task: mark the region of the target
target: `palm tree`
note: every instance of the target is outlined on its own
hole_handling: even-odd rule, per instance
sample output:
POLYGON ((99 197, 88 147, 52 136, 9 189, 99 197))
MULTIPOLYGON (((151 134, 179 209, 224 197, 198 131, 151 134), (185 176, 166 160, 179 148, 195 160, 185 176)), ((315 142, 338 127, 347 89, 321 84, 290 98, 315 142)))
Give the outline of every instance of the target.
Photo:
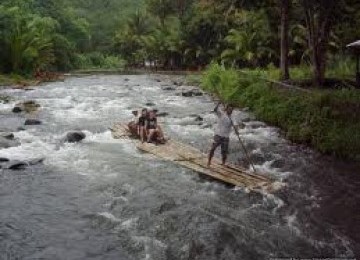
POLYGON ((225 37, 225 41, 232 47, 224 50, 221 55, 221 58, 223 62, 229 63, 233 66, 237 65, 238 62, 242 61, 246 61, 246 62, 255 64, 256 51, 255 46, 256 33, 254 32, 250 33, 245 31, 240 31, 235 29, 231 29, 228 36, 225 37))
POLYGON ((238 14, 239 20, 239 24, 237 29, 231 29, 225 38, 225 42, 230 46, 222 52, 221 56, 222 62, 229 63, 233 66, 239 65, 242 62, 254 66, 258 65, 259 61, 263 58, 269 58, 274 55, 274 51, 269 46, 270 38, 271 40, 270 33, 266 25, 266 21, 265 17, 261 12, 257 13, 247 11, 243 11, 238 14))
POLYGON ((12 14, 13 22, 7 38, 7 43, 10 47, 10 60, 13 71, 18 72, 23 69, 25 70, 34 69, 38 67, 46 67, 54 62, 53 45, 52 40, 57 24, 53 19, 40 17, 36 15, 26 15, 19 8, 14 8, 10 14, 12 14))

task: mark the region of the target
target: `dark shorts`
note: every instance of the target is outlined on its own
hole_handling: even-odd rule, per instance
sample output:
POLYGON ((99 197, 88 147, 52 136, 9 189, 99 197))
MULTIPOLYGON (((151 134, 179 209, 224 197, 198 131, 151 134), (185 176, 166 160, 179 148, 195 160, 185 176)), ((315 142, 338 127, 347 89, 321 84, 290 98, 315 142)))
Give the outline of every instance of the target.
POLYGON ((214 141, 212 147, 213 151, 214 150, 219 146, 221 146, 221 152, 223 155, 227 155, 229 150, 229 138, 223 137, 216 135, 214 137, 214 141))

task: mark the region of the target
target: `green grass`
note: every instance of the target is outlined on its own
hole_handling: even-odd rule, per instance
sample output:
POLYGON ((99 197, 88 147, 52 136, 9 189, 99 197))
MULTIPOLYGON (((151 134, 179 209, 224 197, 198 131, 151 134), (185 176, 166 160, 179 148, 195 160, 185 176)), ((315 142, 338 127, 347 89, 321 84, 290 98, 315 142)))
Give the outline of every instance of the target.
POLYGON ((266 71, 254 71, 245 75, 235 70, 226 70, 213 63, 204 74, 202 80, 202 87, 206 90, 217 94, 225 102, 241 107, 249 107, 259 119, 271 124, 279 127, 284 130, 288 139, 298 143, 308 144, 323 153, 332 154, 343 158, 360 159, 360 91, 353 89, 327 90, 313 90, 309 92, 297 91, 282 89, 267 83, 263 80, 259 80, 259 76, 264 77, 266 71))
POLYGON ((15 85, 20 82, 25 82, 29 80, 23 76, 15 74, 9 74, 3 75, 5 74, 0 74, 0 86, 10 86, 15 85))
MULTIPOLYGON (((333 78, 341 80, 349 79, 351 80, 355 80, 355 60, 350 57, 346 56, 335 56, 330 58, 327 64, 325 78, 333 78)), ((275 67, 272 63, 265 68, 245 69, 240 70, 245 74, 254 75, 260 76, 267 79, 276 81, 280 80, 280 68, 275 67)), ((290 78, 293 80, 307 80, 312 79, 313 72, 311 67, 305 64, 301 64, 303 65, 290 67, 289 71, 290 73, 290 78)))

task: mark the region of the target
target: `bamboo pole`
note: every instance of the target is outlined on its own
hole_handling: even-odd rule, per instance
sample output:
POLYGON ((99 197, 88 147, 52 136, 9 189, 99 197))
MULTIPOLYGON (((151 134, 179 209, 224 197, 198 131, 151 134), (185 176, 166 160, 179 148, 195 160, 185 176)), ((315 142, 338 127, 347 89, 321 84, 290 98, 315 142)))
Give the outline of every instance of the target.
POLYGON ((254 173, 257 173, 256 169, 254 165, 246 148, 242 140, 238 131, 238 130, 234 124, 233 120, 232 120, 231 116, 228 116, 231 122, 231 124, 240 143, 250 165, 252 166, 254 173))

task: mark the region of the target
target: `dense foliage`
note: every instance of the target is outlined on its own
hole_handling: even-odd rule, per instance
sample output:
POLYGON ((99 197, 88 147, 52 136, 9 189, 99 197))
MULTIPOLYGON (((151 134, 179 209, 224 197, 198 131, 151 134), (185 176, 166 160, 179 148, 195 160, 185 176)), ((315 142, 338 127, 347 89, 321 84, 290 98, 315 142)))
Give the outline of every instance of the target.
POLYGON ((56 70, 62 71, 77 68, 91 68, 124 66, 124 60, 131 66, 150 66, 168 69, 199 69, 215 61, 234 67, 263 67, 273 63, 276 67, 281 63, 284 79, 288 78, 288 64, 305 66, 312 65, 314 69, 311 74, 318 77, 320 84, 325 75, 327 60, 335 55, 342 57, 347 43, 360 38, 360 3, 355 0, 336 1, 332 0, 262 0, 258 1, 238 0, 102 0, 87 1, 83 0, 72 1, 67 0, 2 0, 0 6, 0 68, 2 72, 30 73, 37 69, 56 70))
POLYGON ((336 1, 332 0, 319 0, 315 1, 301 0, 271 0, 249 1, 224 0, 220 1, 210 0, 180 0, 176 1, 164 0, 145 0, 145 7, 128 19, 127 23, 120 27, 114 39, 115 51, 125 56, 132 66, 136 66, 151 65, 168 69, 177 68, 202 68, 213 61, 219 62, 232 67, 262 67, 273 64, 282 68, 281 76, 285 79, 289 78, 289 65, 312 67, 311 75, 316 79, 316 83, 323 84, 329 59, 338 59, 348 55, 346 45, 360 38, 360 30, 353 30, 360 25, 360 2, 353 0, 336 1))
POLYGON ((0 72, 7 73, 30 74, 37 70, 47 70, 64 71, 76 68, 96 68, 101 67, 108 68, 124 66, 123 60, 112 52, 112 39, 117 26, 121 21, 117 17, 122 14, 125 19, 127 13, 136 10, 135 1, 130 0, 116 1, 81 1, 59 0, 2 0, 0 4, 0 72), (120 10, 124 10, 123 14, 120 10))

